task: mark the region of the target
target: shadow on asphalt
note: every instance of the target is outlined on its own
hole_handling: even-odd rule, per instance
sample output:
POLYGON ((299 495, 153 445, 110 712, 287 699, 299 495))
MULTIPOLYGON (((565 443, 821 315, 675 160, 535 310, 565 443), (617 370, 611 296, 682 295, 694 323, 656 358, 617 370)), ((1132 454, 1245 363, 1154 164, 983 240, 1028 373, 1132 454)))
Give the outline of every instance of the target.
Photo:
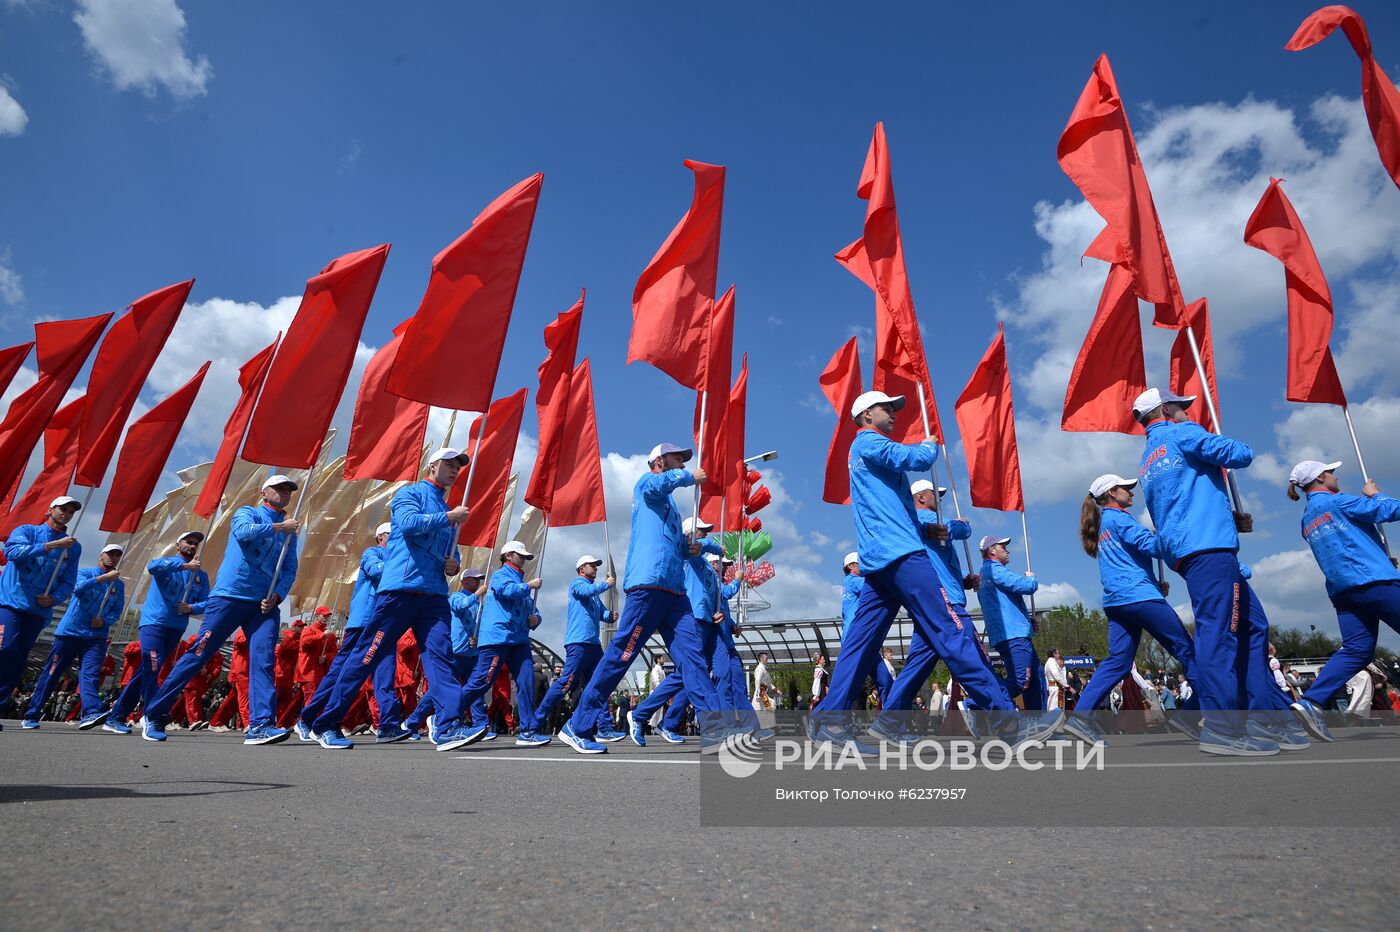
POLYGON ((0 785, 0 805, 19 802, 72 801, 91 799, 132 799, 190 797, 207 796, 290 788, 290 784, 254 782, 201 780, 197 781, 156 781, 148 783, 119 785, 83 784, 57 785, 0 785), (205 790, 141 792, 140 787, 156 786, 164 783, 176 783, 183 785, 211 786, 217 788, 205 790))

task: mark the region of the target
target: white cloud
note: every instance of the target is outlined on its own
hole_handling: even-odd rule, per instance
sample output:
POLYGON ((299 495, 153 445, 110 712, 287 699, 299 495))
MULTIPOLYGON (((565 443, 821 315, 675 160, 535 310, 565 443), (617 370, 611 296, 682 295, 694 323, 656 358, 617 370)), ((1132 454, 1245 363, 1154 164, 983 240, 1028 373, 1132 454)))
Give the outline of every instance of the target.
POLYGON ((25 129, 28 122, 28 116, 23 108, 14 97, 4 82, 0 80, 0 136, 19 136, 25 129))
MULTIPOLYGON (((1334 405, 1295 405, 1284 421, 1274 426, 1280 453, 1265 460, 1265 477, 1274 481, 1281 490, 1286 482, 1288 472, 1296 462, 1306 459, 1344 462, 1338 477, 1346 490, 1357 492, 1363 482, 1342 411, 1334 405)), ((1368 470, 1381 481, 1400 473, 1400 398, 1393 396, 1378 396, 1349 406, 1368 470)))
POLYGON ((85 45, 119 90, 136 89, 151 98, 162 86, 175 98, 184 100, 205 94, 207 83, 214 73, 206 56, 189 57, 185 45, 186 19, 174 0, 78 0, 78 9, 73 18, 81 30, 85 45))
POLYGON ((12 266, 11 254, 8 248, 0 249, 0 301, 10 305, 19 305, 23 303, 25 295, 22 284, 22 277, 12 266))
POLYGON ((1074 585, 1068 582, 1043 584, 1035 594, 1035 602, 1038 609, 1058 606, 1075 605, 1084 602, 1082 595, 1074 585))

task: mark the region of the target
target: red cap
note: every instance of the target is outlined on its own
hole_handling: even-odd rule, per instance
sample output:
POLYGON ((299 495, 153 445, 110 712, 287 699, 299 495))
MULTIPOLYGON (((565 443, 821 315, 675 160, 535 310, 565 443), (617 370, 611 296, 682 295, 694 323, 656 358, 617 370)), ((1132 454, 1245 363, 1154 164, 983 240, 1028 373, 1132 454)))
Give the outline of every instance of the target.
POLYGON ((330 616, 332 613, 331 609, 325 606, 318 606, 314 611, 313 615, 320 616, 330 616))

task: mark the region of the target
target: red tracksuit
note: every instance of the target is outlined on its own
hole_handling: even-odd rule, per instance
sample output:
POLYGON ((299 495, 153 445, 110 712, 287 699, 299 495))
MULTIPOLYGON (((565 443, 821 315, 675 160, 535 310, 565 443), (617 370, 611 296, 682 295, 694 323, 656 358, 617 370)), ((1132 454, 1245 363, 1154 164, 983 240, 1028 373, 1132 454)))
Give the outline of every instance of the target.
POLYGON ((139 640, 133 640, 126 645, 123 650, 123 670, 119 686, 124 689, 140 667, 142 660, 142 654, 139 640))
POLYGON ((281 721, 286 717, 293 704, 293 688, 295 681, 295 672, 299 654, 299 639, 301 626, 295 625, 285 631, 275 649, 274 679, 276 695, 277 720, 281 721))
POLYGON ((223 654, 215 653, 206 666, 195 675, 186 686, 182 694, 185 706, 187 720, 191 726, 204 720, 204 699, 211 682, 219 676, 223 668, 223 654))
POLYGON ((210 722, 211 726, 229 726, 236 703, 242 726, 246 728, 249 722, 249 700, 248 696, 249 676, 248 647, 245 632, 240 628, 235 631, 228 678, 230 685, 230 691, 210 722))

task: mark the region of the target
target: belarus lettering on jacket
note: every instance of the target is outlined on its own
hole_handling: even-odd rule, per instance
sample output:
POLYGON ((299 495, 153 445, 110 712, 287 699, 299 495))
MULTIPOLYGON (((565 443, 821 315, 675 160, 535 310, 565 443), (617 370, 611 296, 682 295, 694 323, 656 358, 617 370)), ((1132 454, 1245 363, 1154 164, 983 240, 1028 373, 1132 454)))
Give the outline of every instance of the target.
POLYGON ((210 596, 242 601, 260 601, 265 598, 271 585, 274 592, 285 600, 295 579, 298 563, 298 543, 296 535, 273 529, 272 525, 284 521, 284 515, 264 505, 239 507, 233 516, 228 544, 217 577, 217 581, 210 596), (291 541, 275 585, 273 575, 284 541, 291 541))
POLYGON ((1103 588, 1102 606, 1109 607, 1162 599, 1162 594, 1153 575, 1153 560, 1160 556, 1158 538, 1123 509, 1115 506, 1105 506, 1101 513, 1099 545, 1097 560, 1103 588))
POLYGON ((96 582, 97 578, 106 572, 99 567, 89 567, 79 570, 72 598, 55 632, 57 636, 106 639, 111 625, 120 617, 125 601, 125 588, 122 580, 96 582), (92 623, 97 617, 101 608, 100 626, 93 627, 92 623))
POLYGON ((1138 474, 1163 557, 1175 568, 1191 554, 1213 550, 1238 551, 1239 540, 1222 470, 1244 468, 1252 463, 1253 451, 1247 444, 1214 434, 1194 423, 1157 420, 1146 426, 1146 447, 1138 474))
POLYGON ((929 471, 937 458, 937 450, 930 442, 908 445, 897 443, 873 428, 858 430, 851 446, 848 463, 853 516, 861 570, 867 574, 883 569, 902 557, 923 550, 916 510, 904 473, 929 471))
POLYGON ((624 591, 640 588, 657 588, 680 594, 685 592, 683 561, 688 551, 679 513, 672 498, 674 490, 694 486, 694 476, 686 470, 678 469, 658 473, 648 472, 638 479, 633 491, 631 515, 631 534, 624 575, 624 591))
POLYGON ((447 579, 443 571, 445 561, 457 531, 448 521, 444 489, 425 479, 409 485, 398 491, 391 502, 391 530, 386 546, 385 563, 377 592, 404 591, 448 595, 447 579))
POLYGON ((203 614, 210 591, 209 577, 202 569, 192 574, 182 568, 187 561, 178 554, 149 561, 146 568, 152 578, 153 584, 142 606, 140 627, 157 626, 184 631, 192 615, 203 614), (181 615, 177 609, 182 598, 192 609, 191 615, 181 615), (187 598, 184 591, 188 582, 189 590, 187 598))
POLYGON ((1302 536, 1308 543, 1324 575, 1329 597, 1359 586, 1381 581, 1400 580, 1400 575, 1385 553, 1376 524, 1400 520, 1400 500, 1381 494, 1368 498, 1356 495, 1316 490, 1308 493, 1302 517, 1302 536))
POLYGON ((347 631, 364 627, 370 619, 385 565, 386 549, 382 546, 376 545, 368 548, 362 553, 358 575, 352 591, 349 614, 345 627, 347 631))
POLYGON ((23 525, 14 529, 4 545, 6 566, 0 573, 0 604, 22 614, 51 618, 53 609, 42 607, 34 600, 42 596, 62 553, 67 555, 50 591, 54 606, 60 604, 70 597, 76 584, 82 548, 76 541, 68 550, 45 550, 45 544, 67 536, 67 530, 56 530, 46 522, 38 525, 23 525))
POLYGON ((602 602, 601 595, 610 588, 605 581, 592 582, 582 575, 577 575, 570 584, 565 637, 565 645, 581 643, 600 643, 600 624, 607 620, 609 615, 602 602))
POLYGON ((529 639, 529 629, 528 620, 533 611, 530 588, 524 582, 523 574, 511 564, 505 564, 492 575, 490 582, 482 615, 478 643, 480 647, 521 644, 527 643, 529 639))

